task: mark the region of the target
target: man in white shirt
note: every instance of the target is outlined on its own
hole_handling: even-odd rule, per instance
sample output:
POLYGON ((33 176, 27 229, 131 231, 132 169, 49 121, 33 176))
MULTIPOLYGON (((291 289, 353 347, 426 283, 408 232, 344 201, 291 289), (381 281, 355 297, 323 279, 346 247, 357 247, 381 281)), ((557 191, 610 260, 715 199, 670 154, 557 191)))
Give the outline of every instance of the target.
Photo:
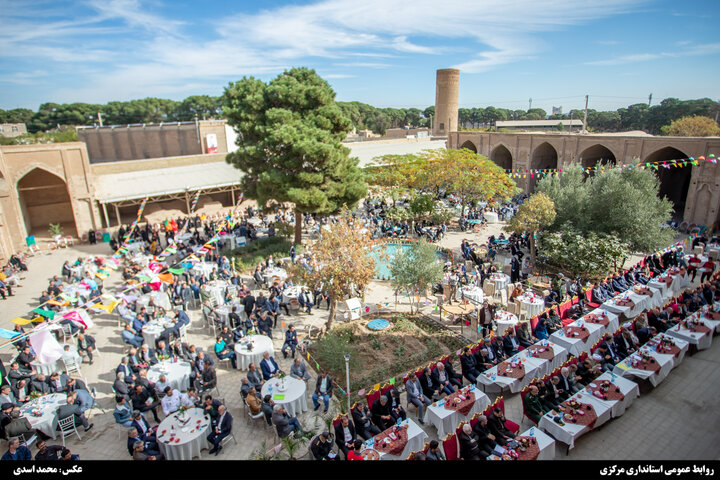
POLYGON ((164 414, 166 417, 171 414, 175 412, 179 407, 181 403, 181 397, 180 393, 175 391, 169 386, 164 388, 165 396, 161 402, 164 414))
POLYGON ((199 404, 201 400, 198 396, 194 388, 189 388, 186 393, 181 394, 181 402, 182 406, 189 408, 195 407, 199 404))
POLYGON ((161 374, 158 379, 158 380, 155 384, 156 391, 162 391, 164 392, 166 387, 170 386, 170 384, 164 374, 161 374))

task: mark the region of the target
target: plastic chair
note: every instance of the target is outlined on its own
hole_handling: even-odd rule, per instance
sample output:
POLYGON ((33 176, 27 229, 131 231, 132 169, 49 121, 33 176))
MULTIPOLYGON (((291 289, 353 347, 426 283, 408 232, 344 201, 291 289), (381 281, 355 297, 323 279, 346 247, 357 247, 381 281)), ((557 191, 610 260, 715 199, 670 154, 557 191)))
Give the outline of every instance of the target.
POLYGON ((74 415, 71 415, 62 419, 59 419, 58 424, 61 430, 63 446, 65 446, 65 438, 73 434, 77 435, 78 439, 82 440, 76 428, 74 415))
POLYGON ((20 445, 24 445, 29 448, 37 439, 37 434, 33 434, 30 438, 26 440, 24 436, 24 434, 19 434, 17 437, 19 441, 20 445))

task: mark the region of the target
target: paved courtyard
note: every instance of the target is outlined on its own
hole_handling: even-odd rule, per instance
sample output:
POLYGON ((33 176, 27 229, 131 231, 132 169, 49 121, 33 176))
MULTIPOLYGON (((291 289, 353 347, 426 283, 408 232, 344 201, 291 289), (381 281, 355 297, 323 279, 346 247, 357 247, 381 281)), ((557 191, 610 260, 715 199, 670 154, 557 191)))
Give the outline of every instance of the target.
MULTIPOLYGON (((556 459, 720 459, 720 416, 715 405, 720 395, 720 347, 714 345, 709 349, 690 356, 656 388, 638 398, 623 416, 580 438, 568 455, 558 446, 556 459)), ((92 409, 91 416, 96 428, 87 433, 81 432, 82 440, 72 437, 67 440, 69 448, 83 459, 106 459, 129 460, 126 444, 126 430, 115 423, 113 418, 114 400, 111 389, 115 369, 126 349, 121 340, 116 315, 103 314, 92 317, 97 324, 89 333, 95 337, 102 354, 92 365, 83 364, 83 374, 92 386, 97 387, 99 404, 106 410, 92 409)), ((278 442, 272 429, 252 422, 243 409, 239 390, 244 372, 219 367, 218 382, 220 393, 234 418, 233 431, 238 444, 228 443, 220 456, 209 456, 205 449, 202 459, 252 459, 262 450, 271 448, 278 442)), ((11 320, 37 306, 39 294, 53 275, 58 274, 64 261, 82 256, 110 254, 108 245, 80 245, 29 259, 29 271, 22 287, 17 289, 15 296, 0 302, 0 327, 13 328, 11 320)), ((199 310, 191 310, 190 342, 207 350, 214 344, 212 333, 203 328, 199 310)), ((321 431, 325 429, 325 419, 334 417, 340 410, 335 403, 324 417, 309 410, 298 418, 306 429, 321 431)), ((311 315, 294 316, 284 321, 294 323, 302 333, 308 324, 319 326, 326 321, 326 310, 316 311, 311 315)), ((367 293, 366 302, 389 302, 392 293, 387 285, 373 284, 367 293)), ((520 422, 522 409, 519 394, 505 396, 506 416, 512 420, 520 422)), ((290 359, 284 360, 280 352, 282 331, 279 327, 274 330, 275 358, 285 371, 289 371, 290 359)), ((457 250, 461 239, 474 237, 468 233, 452 232, 440 243, 457 250)), ((14 347, 5 347, 0 352, 0 356, 6 364, 15 353, 14 347)), ((499 226, 492 225, 474 240, 481 241, 490 234, 499 232, 499 226)), ((426 423, 425 429, 430 439, 437 438, 435 428, 426 423)), ((118 282, 119 274, 115 273, 104 282, 108 287, 118 282)), ((425 308, 427 314, 435 315, 433 306, 425 308)), ((525 421, 523 429, 531 426, 525 421)), ((399 310, 408 308, 401 304, 399 310)))

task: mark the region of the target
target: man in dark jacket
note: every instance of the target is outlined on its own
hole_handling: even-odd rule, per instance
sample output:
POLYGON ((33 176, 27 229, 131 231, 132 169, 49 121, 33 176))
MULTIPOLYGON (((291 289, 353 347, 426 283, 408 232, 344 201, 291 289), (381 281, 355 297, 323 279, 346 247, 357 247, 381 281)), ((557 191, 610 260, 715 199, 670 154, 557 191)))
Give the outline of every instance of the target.
POLYGON ((508 429, 505 424, 506 419, 502 410, 500 407, 496 407, 493 411, 487 418, 489 428, 495 437, 496 442, 504 446, 507 442, 515 437, 515 434, 508 429))
POLYGON ((329 439, 329 432, 323 432, 313 439, 310 444, 310 450, 316 460, 340 460, 337 456, 331 452, 332 444, 329 439))
POLYGON ((488 424, 487 416, 481 415, 472 430, 478 436, 478 444, 483 453, 481 455, 484 459, 493 452, 497 444, 496 441, 496 437, 492 432, 488 424))
POLYGON ((354 443, 357 437, 354 425, 347 416, 344 416, 334 429, 335 433, 335 441, 339 448, 343 453, 346 459, 349 451, 353 449, 354 443))
POLYGON ((374 401, 371 407, 371 411, 373 423, 379 427, 381 432, 393 425, 393 418, 391 414, 391 406, 386 396, 383 395, 374 401))
POLYGON ((463 353, 461 357, 461 365, 463 376, 465 376, 471 384, 475 384, 478 376, 482 373, 477 369, 477 362, 475 357, 471 352, 470 348, 466 347, 463 349, 463 353))
POLYGON ((379 433, 382 431, 373 423, 372 424, 369 410, 367 406, 359 402, 357 402, 353 407, 351 411, 354 425, 356 430, 356 434, 366 440, 379 433))

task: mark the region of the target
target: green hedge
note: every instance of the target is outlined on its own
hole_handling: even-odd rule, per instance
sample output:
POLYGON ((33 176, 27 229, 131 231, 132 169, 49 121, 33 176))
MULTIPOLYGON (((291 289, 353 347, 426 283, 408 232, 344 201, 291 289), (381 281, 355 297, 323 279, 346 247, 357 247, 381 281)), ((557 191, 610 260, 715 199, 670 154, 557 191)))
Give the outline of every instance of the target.
MULTIPOLYGON (((264 237, 245 246, 234 249, 226 252, 227 256, 232 258, 235 265, 236 270, 242 273, 246 273, 252 270, 259 264, 265 261, 271 255, 276 259, 288 257, 292 242, 282 237, 275 236, 273 237, 264 237)), ((296 247, 297 254, 301 252, 301 247, 296 247)))

